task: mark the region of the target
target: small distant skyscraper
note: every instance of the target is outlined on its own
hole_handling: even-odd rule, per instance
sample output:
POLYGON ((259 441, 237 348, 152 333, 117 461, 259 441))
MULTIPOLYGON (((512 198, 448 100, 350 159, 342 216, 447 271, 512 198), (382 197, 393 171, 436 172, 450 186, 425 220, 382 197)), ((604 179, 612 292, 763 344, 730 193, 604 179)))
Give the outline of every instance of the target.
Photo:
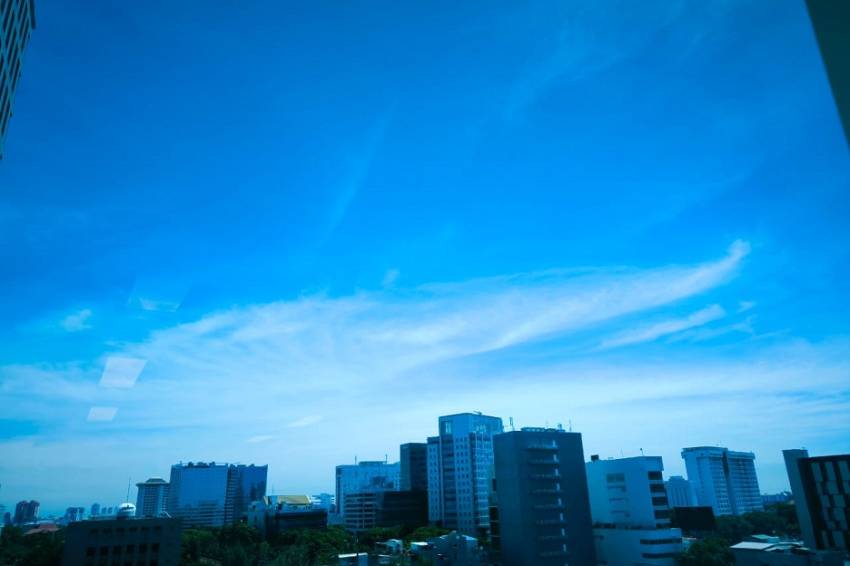
POLYGON ((816 457, 810 457, 805 449, 783 451, 790 484, 794 498, 797 516, 803 538, 807 546, 813 549, 850 551, 850 489, 850 454, 816 457))
POLYGON ((252 500, 257 500, 265 496, 267 471, 267 466, 217 464, 213 463, 190 463, 172 465, 166 509, 172 517, 182 518, 185 526, 197 526, 218 527, 236 522, 247 512, 248 506, 252 500))
POLYGON ((681 476, 671 476, 665 483, 668 499, 671 507, 692 507, 697 505, 696 498, 692 485, 688 480, 681 476))
POLYGON ((405 491, 427 491, 427 443, 408 443, 400 445, 400 490, 405 491))
POLYGON ((158 517, 167 511, 168 482, 161 478, 151 478, 144 482, 137 483, 137 490, 136 515, 140 517, 158 517))
POLYGON ((439 417, 438 424, 439 436, 428 438, 428 492, 429 520, 440 523, 444 528, 457 530, 464 534, 476 536, 489 529, 490 490, 493 464, 493 436, 503 432, 503 426, 500 418, 473 412, 439 417))
POLYGON ((90 509, 90 517, 96 517, 100 515, 101 507, 99 503, 93 503, 90 509))
POLYGON ((13 521, 17 525, 36 522, 38 518, 39 502, 34 500, 28 501, 24 500, 17 503, 13 521))
POLYGON ((708 447, 683 448, 682 456, 685 461, 688 478, 694 489, 698 504, 712 507, 715 515, 738 515, 748 512, 763 509, 758 481, 754 464, 755 457, 752 452, 735 452, 722 447, 708 447))
POLYGON ((0 158, 2 158, 4 141, 12 112, 14 97, 20 75, 23 54, 31 34, 31 30, 35 28, 35 19, 34 0, 5 0, 0 3, 0 47, 0 158))
POLYGON ((673 566, 675 556, 683 550, 682 530, 670 527, 670 517, 671 511, 662 475, 663 467, 662 457, 648 456, 603 460, 593 455, 586 466, 596 544, 597 558, 601 564, 631 564, 673 566))
POLYGON ((581 435, 561 430, 541 428, 525 428, 494 436, 495 488, 493 497, 497 511, 493 516, 493 540, 497 542, 503 564, 521 566, 567 565, 595 565, 594 543, 581 435))

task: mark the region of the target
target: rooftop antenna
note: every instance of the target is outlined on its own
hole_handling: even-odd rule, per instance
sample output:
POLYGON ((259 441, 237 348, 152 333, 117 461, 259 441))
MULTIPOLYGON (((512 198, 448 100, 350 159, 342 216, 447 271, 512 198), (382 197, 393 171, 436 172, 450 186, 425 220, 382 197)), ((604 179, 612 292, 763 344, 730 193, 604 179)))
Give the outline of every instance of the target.
POLYGON ((509 423, 511 430, 511 431, 515 431, 514 422, 513 417, 509 417, 509 423))
POLYGON ((354 460, 354 464, 357 465, 357 455, 355 455, 354 460))
POLYGON ((131 477, 128 477, 127 495, 125 501, 125 502, 129 502, 129 497, 131 482, 131 477))
POLYGON ((571 418, 568 422, 569 430, 569 432, 572 432, 572 427, 571 418))
POLYGON ((387 464, 388 462, 388 454, 385 453, 385 462, 383 463, 387 464))
POLYGON ((644 452, 643 448, 640 448, 641 457, 642 456, 644 456, 644 452))

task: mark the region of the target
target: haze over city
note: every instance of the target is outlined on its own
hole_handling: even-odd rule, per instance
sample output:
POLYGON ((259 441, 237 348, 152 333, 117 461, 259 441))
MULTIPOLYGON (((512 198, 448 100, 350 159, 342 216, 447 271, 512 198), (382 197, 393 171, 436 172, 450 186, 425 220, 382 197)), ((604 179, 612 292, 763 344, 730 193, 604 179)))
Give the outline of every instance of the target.
POLYGON ((494 3, 445 7, 391 3, 115 3, 39 1, 37 37, 29 46, 0 172, 0 318, 0 504, 38 498, 45 511, 124 500, 128 483, 167 474, 177 461, 268 463, 270 494, 331 492, 337 464, 398 458, 398 446, 436 434, 437 416, 476 410, 527 426, 561 425, 583 434, 585 456, 662 455, 666 474, 684 474, 683 446, 718 445, 753 452, 763 492, 789 489, 781 450, 806 446, 813 454, 847 452, 850 421, 850 297, 848 151, 803 2, 682 3, 494 3))

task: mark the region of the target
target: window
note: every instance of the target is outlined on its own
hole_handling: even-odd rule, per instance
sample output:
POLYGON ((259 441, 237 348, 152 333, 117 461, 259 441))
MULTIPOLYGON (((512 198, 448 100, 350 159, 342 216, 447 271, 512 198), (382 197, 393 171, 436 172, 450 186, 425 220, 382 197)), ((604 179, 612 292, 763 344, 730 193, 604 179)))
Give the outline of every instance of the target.
POLYGON ((625 478, 624 473, 617 473, 613 474, 607 474, 606 479, 607 483, 611 483, 624 482, 625 478))

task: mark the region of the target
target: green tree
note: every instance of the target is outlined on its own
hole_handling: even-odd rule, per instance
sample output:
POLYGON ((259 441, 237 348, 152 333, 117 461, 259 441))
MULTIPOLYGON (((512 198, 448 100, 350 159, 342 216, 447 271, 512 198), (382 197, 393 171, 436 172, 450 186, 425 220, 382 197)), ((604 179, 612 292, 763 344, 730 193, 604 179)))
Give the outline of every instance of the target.
POLYGON ((698 541, 692 543, 686 552, 682 553, 676 557, 676 564, 679 566, 726 566, 734 564, 734 559, 731 551, 727 543, 724 539, 714 537, 698 541))

